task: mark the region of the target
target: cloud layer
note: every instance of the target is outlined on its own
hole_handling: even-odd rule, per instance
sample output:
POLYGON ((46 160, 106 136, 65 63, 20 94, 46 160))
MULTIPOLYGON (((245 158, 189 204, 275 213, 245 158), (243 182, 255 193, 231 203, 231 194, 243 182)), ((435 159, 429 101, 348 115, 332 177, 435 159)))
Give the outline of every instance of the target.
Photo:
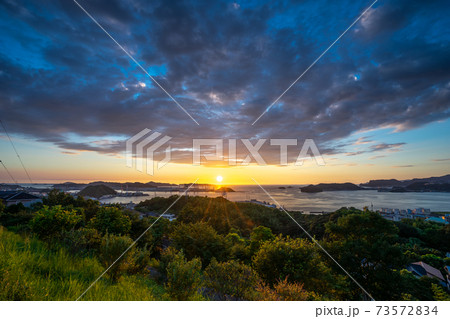
MULTIPOLYGON (((106 154, 117 154, 124 151, 124 139, 147 127, 173 137, 174 147, 182 149, 191 146, 191 138, 313 138, 323 153, 339 153, 355 155, 339 145, 339 140, 359 131, 391 126, 398 130, 407 130, 450 117, 450 41, 448 33, 441 31, 450 29, 450 6, 448 1, 434 1, 425 5, 420 1, 381 2, 373 8, 254 126, 250 125, 355 19, 370 4, 365 1, 311 1, 251 2, 236 3, 225 1, 104 1, 78 1, 81 5, 97 19, 200 124, 196 124, 120 50, 118 46, 71 1, 31 1, 24 4, 13 1, 2 1, 2 47, 0 57, 0 114, 11 132, 45 142, 53 143, 66 152, 94 151, 106 154)), ((379 143, 362 150, 359 154, 399 148, 402 144, 379 143)), ((181 152, 178 161, 184 161, 185 153, 181 152)))

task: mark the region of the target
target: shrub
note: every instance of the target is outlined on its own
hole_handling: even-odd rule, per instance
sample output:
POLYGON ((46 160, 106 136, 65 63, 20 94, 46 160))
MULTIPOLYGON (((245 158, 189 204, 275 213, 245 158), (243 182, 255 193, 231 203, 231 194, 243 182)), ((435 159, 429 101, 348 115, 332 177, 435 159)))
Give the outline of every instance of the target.
POLYGON ((194 300, 199 298, 198 290, 202 282, 201 271, 202 266, 200 259, 197 258, 187 261, 183 253, 179 252, 167 266, 167 280, 166 289, 169 297, 174 300, 194 300))
POLYGON ((41 210, 37 211, 34 216, 30 223, 31 230, 41 238, 48 238, 53 237, 59 234, 60 235, 64 232, 73 229, 77 224, 81 222, 82 218, 75 210, 66 210, 59 206, 47 207, 49 206, 44 206, 41 210))
POLYGON ((227 246, 227 250, 229 254, 229 258, 231 259, 235 259, 243 261, 247 263, 251 262, 251 257, 248 249, 246 240, 241 237, 236 233, 230 233, 226 236, 225 237, 225 241, 227 246))
POLYGON ((43 198, 43 204, 47 206, 59 206, 57 205, 66 206, 75 205, 75 201, 74 197, 69 194, 56 189, 52 189, 48 194, 47 196, 43 198))
POLYGON ((254 267, 263 280, 272 285, 274 285, 281 280, 283 280, 287 277, 289 282, 301 282, 307 290, 321 292, 330 291, 330 286, 333 281, 331 277, 331 270, 325 265, 314 244, 309 242, 305 239, 299 239, 283 238, 280 236, 273 241, 266 241, 261 247, 254 257, 253 262, 254 267))
POLYGON ((133 254, 132 258, 134 262, 133 262, 127 270, 128 274, 136 274, 146 272, 148 272, 147 268, 150 262, 150 255, 147 249, 147 247, 142 248, 144 249, 137 248, 133 250, 129 251, 129 253, 133 254))
POLYGON ((450 301, 450 295, 439 285, 434 283, 432 284, 431 285, 431 289, 433 293, 434 300, 439 301, 450 301))
POLYGON ((102 242, 102 237, 96 229, 88 228, 81 228, 77 230, 73 229, 64 233, 62 243, 63 241, 64 246, 68 248, 70 252, 75 253, 86 253, 90 251, 95 251, 99 249, 102 242))
POLYGON ((253 255, 260 247, 265 241, 271 241, 275 239, 275 237, 273 234, 271 229, 263 226, 259 226, 254 228, 250 235, 250 250, 253 255))
POLYGON ((260 282, 257 288, 257 292, 259 293, 259 299, 263 301, 301 301, 318 300, 318 296, 314 293, 311 293, 303 289, 303 285, 298 283, 290 283, 286 277, 285 279, 276 283, 272 290, 266 283, 260 282))
POLYGON ((133 241, 129 237, 125 236, 119 236, 111 234, 107 234, 102 238, 102 243, 99 249, 98 255, 100 261, 105 268, 107 268, 113 265, 107 272, 108 276, 114 281, 118 281, 125 271, 134 268, 135 258, 135 247, 133 247, 119 259, 118 258, 132 245, 133 241))
POLYGON ((158 264, 157 265, 157 270, 159 271, 161 278, 159 278, 163 281, 167 281, 167 268, 170 262, 172 262, 175 258, 178 252, 174 247, 170 246, 162 252, 160 260, 158 264))
POLYGON ((102 235, 108 233, 118 235, 127 235, 131 228, 131 222, 129 217, 122 212, 119 208, 113 207, 101 207, 98 211, 95 217, 92 218, 87 226, 97 229, 102 235))
POLYGON ((208 224, 201 222, 200 223, 188 224, 180 224, 176 227, 171 235, 174 247, 183 251, 189 260, 198 257, 200 258, 205 268, 213 257, 220 261, 224 260, 227 255, 227 251, 224 237, 220 235, 208 224))
POLYGON ((244 300, 255 300, 256 287, 259 280, 258 276, 252 268, 238 261, 230 261, 219 263, 214 259, 213 259, 205 271, 205 282, 207 287, 213 290, 217 297, 221 300, 239 299, 244 300))
POLYGON ((0 224, 8 228, 17 232, 24 231, 28 231, 29 229, 29 224, 30 222, 33 218, 33 214, 25 211, 23 211, 16 213, 12 214, 4 212, 3 214, 0 214, 0 224))

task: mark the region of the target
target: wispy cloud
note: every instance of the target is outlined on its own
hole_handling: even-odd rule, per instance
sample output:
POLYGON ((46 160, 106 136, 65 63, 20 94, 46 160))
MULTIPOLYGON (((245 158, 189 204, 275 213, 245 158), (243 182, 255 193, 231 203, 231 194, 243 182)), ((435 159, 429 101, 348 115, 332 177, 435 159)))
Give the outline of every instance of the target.
POLYGON ((450 161, 450 158, 445 158, 441 159, 433 159, 433 161, 438 162, 450 161))

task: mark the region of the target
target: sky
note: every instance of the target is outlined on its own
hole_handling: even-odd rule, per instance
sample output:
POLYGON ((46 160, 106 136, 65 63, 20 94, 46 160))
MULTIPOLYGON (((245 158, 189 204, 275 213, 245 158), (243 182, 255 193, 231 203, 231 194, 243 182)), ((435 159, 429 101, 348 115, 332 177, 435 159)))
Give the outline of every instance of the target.
MULTIPOLYGON (((223 184, 252 184, 254 179, 263 184, 304 184, 324 182, 365 182, 371 179, 441 176, 450 173, 450 3, 446 1, 376 1, 345 0, 333 1, 140 1, 88 0, 34 1, 16 1, 0 0, 0 117, 33 182, 96 181, 123 181, 188 183, 194 181, 214 183, 218 175, 223 176, 223 184), (171 147, 171 161, 152 175, 125 165, 126 140, 146 128, 172 139, 156 151, 154 160, 162 160, 167 145, 171 147), (192 164, 193 139, 224 139, 223 160, 203 160, 201 165, 192 164), (313 139, 326 164, 320 166, 312 159, 306 159, 301 167, 293 165, 305 139, 313 139), (260 166, 252 156, 248 165, 240 165, 249 152, 240 139, 249 139, 254 146, 260 138, 267 140, 259 150, 266 164, 260 166), (288 147, 288 165, 280 165, 280 148, 269 144, 269 139, 297 139, 298 145, 288 147), (229 165, 229 139, 237 140, 236 165, 229 165), (322 55, 339 36, 338 41, 322 55)), ((29 180, 4 130, 0 126, 0 159, 16 181, 26 184, 29 180)), ((0 166, 0 182, 11 183, 11 176, 0 166)), ((204 147, 202 155, 209 155, 215 149, 204 147)))

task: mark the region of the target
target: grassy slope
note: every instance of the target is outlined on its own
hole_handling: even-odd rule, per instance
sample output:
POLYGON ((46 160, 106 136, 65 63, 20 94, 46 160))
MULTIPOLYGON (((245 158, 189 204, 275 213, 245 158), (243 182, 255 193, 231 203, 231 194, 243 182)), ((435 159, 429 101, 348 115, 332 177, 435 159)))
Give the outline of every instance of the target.
MULTIPOLYGON (((105 270, 96 259, 88 257, 83 258, 71 255, 61 248, 56 250, 49 250, 43 242, 32 238, 24 238, 5 229, 0 226, 0 300, 74 300, 105 270)), ((116 284, 102 277, 81 300, 160 300, 164 289, 142 276, 125 276, 116 284)))

